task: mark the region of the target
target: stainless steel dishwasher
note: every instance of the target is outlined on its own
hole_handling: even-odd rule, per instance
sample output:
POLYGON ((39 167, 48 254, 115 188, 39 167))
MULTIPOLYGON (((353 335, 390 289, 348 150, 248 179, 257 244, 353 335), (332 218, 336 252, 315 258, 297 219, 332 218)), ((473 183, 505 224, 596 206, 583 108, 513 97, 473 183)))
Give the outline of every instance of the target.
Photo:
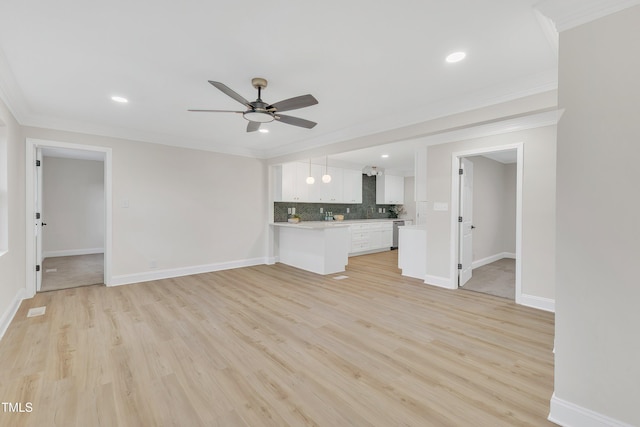
POLYGON ((405 224, 404 220, 394 220, 393 223, 393 244, 391 248, 392 249, 398 249, 399 231, 398 227, 400 226, 404 226, 405 224))

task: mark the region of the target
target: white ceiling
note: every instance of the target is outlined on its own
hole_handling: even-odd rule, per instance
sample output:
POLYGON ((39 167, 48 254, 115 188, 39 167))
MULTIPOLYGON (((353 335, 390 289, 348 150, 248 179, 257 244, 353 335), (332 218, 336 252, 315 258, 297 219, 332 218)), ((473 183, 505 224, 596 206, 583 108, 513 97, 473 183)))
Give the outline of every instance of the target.
POLYGON ((92 133, 266 158, 373 133, 488 104, 497 100, 556 88, 557 60, 552 38, 528 0, 400 0, 395 2, 374 0, 303 2, 246 0, 241 2, 148 0, 96 2, 33 0, 3 0, 0 4, 0 94, 21 124, 92 133), (247 122, 239 115, 228 113, 188 113, 189 108, 236 110, 243 107, 207 83, 207 79, 220 81, 251 101, 257 97, 250 78, 259 76, 270 80, 262 98, 269 103, 310 92, 320 104, 287 113, 320 123, 312 130, 276 123, 267 124, 270 134, 245 133, 247 122), (460 50, 467 52, 467 59, 454 65, 444 62, 445 55, 460 50), (131 102, 122 106, 109 100, 112 95, 126 96, 131 102))

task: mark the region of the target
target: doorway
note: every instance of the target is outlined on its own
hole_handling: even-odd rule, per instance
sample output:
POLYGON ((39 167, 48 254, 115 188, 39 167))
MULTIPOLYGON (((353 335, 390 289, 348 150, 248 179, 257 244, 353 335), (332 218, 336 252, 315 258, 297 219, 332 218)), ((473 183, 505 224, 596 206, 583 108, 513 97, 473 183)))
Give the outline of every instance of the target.
POLYGON ((28 223, 34 226, 27 226, 27 295, 32 296, 39 291, 54 290, 93 284, 111 284, 111 149, 107 148, 51 141, 27 139, 26 162, 26 195, 28 223))
POLYGON ((511 145, 453 153, 452 159, 452 208, 452 275, 456 280, 457 288, 481 292, 513 300, 520 304, 521 298, 521 231, 523 155, 522 144, 511 145))
POLYGON ((104 283, 104 154, 99 152, 45 147, 40 149, 40 166, 42 178, 37 185, 42 188, 42 199, 39 209, 42 227, 41 241, 42 251, 42 280, 38 291, 49 291, 104 283))

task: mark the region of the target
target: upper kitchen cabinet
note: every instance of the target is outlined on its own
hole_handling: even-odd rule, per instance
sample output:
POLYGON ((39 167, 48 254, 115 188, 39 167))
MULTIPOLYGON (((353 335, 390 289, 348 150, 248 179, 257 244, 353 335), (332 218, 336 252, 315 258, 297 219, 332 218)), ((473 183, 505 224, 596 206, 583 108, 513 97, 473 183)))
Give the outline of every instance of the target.
POLYGON ((376 204, 404 204, 404 177, 384 174, 376 177, 376 204))
POLYGON ((335 203, 362 203, 362 176, 360 171, 344 169, 330 166, 327 171, 331 178, 329 183, 322 182, 322 177, 326 171, 324 166, 314 164, 310 167, 308 163, 298 162, 292 162, 275 167, 275 184, 274 201, 279 202, 335 203), (306 180, 310 173, 314 180, 314 184, 307 184, 306 180))
POLYGON ((308 201, 309 195, 309 186, 306 182, 309 172, 309 165, 301 162, 293 162, 277 166, 275 176, 275 201, 296 202, 304 202, 308 201))
MULTIPOLYGON (((341 203, 344 201, 343 176, 343 169, 335 167, 329 167, 326 171, 331 177, 331 181, 327 183, 323 182, 321 178, 319 181, 319 187, 321 191, 321 202, 332 203, 341 203)), ((324 173, 324 168, 322 168, 322 169, 324 173)))
POLYGON ((360 170, 343 169, 343 197, 344 203, 362 204, 362 192, 363 188, 362 173, 360 170))

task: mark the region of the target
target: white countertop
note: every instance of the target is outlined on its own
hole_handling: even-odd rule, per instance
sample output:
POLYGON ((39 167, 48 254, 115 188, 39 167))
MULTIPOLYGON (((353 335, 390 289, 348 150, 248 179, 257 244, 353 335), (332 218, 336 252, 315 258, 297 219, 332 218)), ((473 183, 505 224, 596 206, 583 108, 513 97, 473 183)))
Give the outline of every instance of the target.
MULTIPOLYGON (((297 223, 281 222, 274 222, 269 225, 281 227, 288 227, 308 229, 321 229, 337 227, 345 227, 351 224, 364 223, 368 223, 391 222, 405 219, 389 218, 384 218, 382 219, 367 219, 347 220, 339 221, 335 220, 327 221, 301 221, 297 223)), ((407 227, 415 227, 413 226, 404 226, 407 227)), ((410 218, 406 220, 410 221, 410 218)))
POLYGON ((278 222, 271 223, 270 225, 281 227, 285 227, 301 229, 310 229, 317 230, 331 228, 345 228, 349 226, 345 221, 302 221, 298 223, 278 222))
POLYGON ((406 230, 417 230, 426 231, 426 226, 424 225, 410 225, 406 226, 401 226, 401 229, 406 230))

